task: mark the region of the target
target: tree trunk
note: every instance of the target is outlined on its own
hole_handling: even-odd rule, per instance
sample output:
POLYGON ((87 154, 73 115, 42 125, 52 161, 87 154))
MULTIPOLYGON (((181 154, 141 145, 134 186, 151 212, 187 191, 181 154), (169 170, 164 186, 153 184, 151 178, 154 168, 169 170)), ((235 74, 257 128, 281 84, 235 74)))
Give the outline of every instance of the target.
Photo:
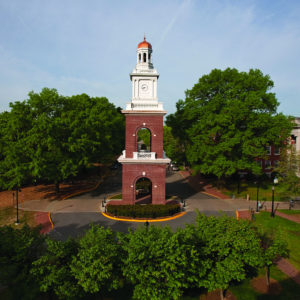
POLYGON ((55 182, 55 189, 57 195, 60 191, 60 183, 59 182, 55 182))
POLYGON ((220 299, 223 300, 224 300, 224 296, 223 289, 220 289, 220 299))
POLYGON ((270 285, 270 267, 266 266, 265 269, 266 285, 267 283, 268 289, 270 285))

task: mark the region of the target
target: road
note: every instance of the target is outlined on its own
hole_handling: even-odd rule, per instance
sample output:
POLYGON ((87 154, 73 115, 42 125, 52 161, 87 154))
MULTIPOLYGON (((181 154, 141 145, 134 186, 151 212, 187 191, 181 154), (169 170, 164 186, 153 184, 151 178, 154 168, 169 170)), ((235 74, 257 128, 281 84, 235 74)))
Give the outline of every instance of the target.
MULTIPOLYGON (((109 227, 113 230, 123 232, 127 232, 129 228, 135 229, 139 226, 144 226, 144 223, 128 222, 117 221, 106 218, 100 212, 101 201, 106 197, 117 193, 121 193, 121 170, 116 170, 114 174, 105 180, 96 191, 62 201, 55 201, 49 204, 47 207, 51 213, 52 220, 55 225, 54 229, 48 234, 54 238, 64 240, 70 237, 74 237, 82 235, 89 227, 90 222, 100 226, 109 227)), ((179 172, 168 172, 166 180, 166 193, 169 195, 175 195, 186 201, 186 214, 180 218, 168 221, 152 223, 156 226, 169 226, 174 230, 179 227, 184 227, 186 223, 194 223, 196 216, 195 208, 207 215, 217 215, 226 214, 234 217, 236 206, 236 201, 226 200, 221 200, 203 193, 195 192, 179 172)))

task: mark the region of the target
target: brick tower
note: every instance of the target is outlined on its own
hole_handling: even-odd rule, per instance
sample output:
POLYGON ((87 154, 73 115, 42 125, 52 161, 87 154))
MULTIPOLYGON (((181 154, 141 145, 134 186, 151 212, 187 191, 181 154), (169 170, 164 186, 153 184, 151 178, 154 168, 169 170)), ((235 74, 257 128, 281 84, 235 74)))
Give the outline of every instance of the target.
POLYGON ((122 165, 122 204, 133 204, 138 203, 137 198, 138 198, 137 181, 146 180, 151 183, 149 190, 150 197, 148 203, 157 204, 166 204, 165 189, 166 166, 171 160, 165 156, 163 149, 163 118, 166 113, 163 108, 162 103, 159 103, 157 97, 157 82, 159 75, 157 71, 153 68, 152 59, 152 45, 145 40, 138 44, 137 53, 137 63, 135 68, 130 75, 132 83, 132 101, 126 105, 126 109, 122 111, 126 118, 126 126, 125 149, 118 160, 122 165), (146 130, 150 133, 150 146, 146 149, 141 149, 140 145, 141 141, 138 140, 138 133, 141 129, 146 130))

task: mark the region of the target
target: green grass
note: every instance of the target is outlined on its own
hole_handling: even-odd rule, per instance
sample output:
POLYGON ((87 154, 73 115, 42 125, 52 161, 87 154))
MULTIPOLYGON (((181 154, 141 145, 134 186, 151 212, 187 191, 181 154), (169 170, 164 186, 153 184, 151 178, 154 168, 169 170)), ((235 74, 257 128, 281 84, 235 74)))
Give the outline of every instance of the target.
POLYGON ((122 199, 122 194, 115 194, 117 195, 112 195, 114 196, 107 198, 110 200, 118 199, 122 199))
MULTIPOLYGON (((300 286, 291 279, 285 274, 280 271, 277 267, 272 267, 271 270, 270 276, 274 279, 278 281, 282 288, 280 295, 273 295, 261 294, 253 289, 250 282, 250 279, 245 280, 240 284, 234 285, 230 287, 230 291, 235 295, 238 300, 258 300, 256 299, 263 300, 296 300, 300 293, 300 286)), ((264 276, 263 269, 259 276, 264 276)))
POLYGON ((288 243, 288 248, 290 251, 290 256, 288 260, 300 271, 300 224, 285 219, 278 216, 271 218, 269 212, 261 212, 255 215, 255 220, 254 224, 259 228, 263 228, 267 232, 278 234, 288 243))
POLYGON ((296 215, 300 214, 300 210, 293 210, 283 209, 279 209, 281 210, 277 210, 288 215, 296 215))
MULTIPOLYGON (((240 194, 237 193, 238 187, 238 181, 229 181, 225 183, 221 189, 223 193, 229 196, 235 195, 235 197, 239 197, 246 198, 249 193, 250 200, 256 200, 257 196, 257 186, 253 182, 242 180, 240 183, 240 194)), ((259 201, 272 201, 272 188, 273 184, 270 180, 265 180, 260 183, 259 190, 259 201)), ((287 197, 283 191, 283 186, 279 184, 275 186, 274 201, 288 201, 290 197, 287 197)))
POLYGON ((16 219, 16 208, 12 207, 6 207, 8 208, 4 208, 0 209, 0 226, 10 225, 14 227, 15 228, 22 228, 24 224, 28 224, 31 228, 32 227, 36 226, 35 217, 34 219, 35 212, 19 210, 19 225, 15 225, 16 219))

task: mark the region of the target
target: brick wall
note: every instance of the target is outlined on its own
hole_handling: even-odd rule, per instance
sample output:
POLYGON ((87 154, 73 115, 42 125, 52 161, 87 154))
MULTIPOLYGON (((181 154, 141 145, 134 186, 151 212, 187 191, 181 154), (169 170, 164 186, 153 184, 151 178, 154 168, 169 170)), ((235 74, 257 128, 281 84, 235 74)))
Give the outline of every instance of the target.
POLYGON ((134 204, 135 200, 136 182, 139 178, 144 177, 148 178, 152 183, 152 204, 166 204, 165 195, 165 183, 166 169, 166 165, 162 164, 123 164, 122 179, 122 204, 134 204), (145 175, 142 173, 145 172, 145 175))
POLYGON ((151 152, 156 152, 157 158, 163 158, 163 115, 144 115, 126 114, 126 135, 125 140, 126 158, 133 158, 133 152, 136 152, 137 150, 138 131, 142 128, 146 128, 150 130, 151 134, 151 152), (145 125, 142 124, 145 123, 145 125))

